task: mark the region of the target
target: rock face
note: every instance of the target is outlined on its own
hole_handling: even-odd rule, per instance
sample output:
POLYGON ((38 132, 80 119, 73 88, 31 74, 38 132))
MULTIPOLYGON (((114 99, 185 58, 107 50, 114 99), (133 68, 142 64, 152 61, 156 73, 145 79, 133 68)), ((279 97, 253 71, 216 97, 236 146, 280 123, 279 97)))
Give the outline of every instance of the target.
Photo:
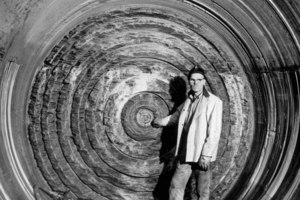
MULTIPOLYGON (((220 96, 225 101, 224 124, 219 161, 216 165, 216 173, 213 186, 217 190, 224 177, 231 180, 236 178, 232 175, 226 177, 226 171, 231 169, 241 141, 246 143, 246 149, 238 153, 242 156, 236 159, 243 163, 249 149, 249 136, 242 140, 242 126, 247 123, 250 108, 250 104, 241 102, 247 95, 247 89, 241 82, 238 87, 236 81, 242 78, 242 73, 234 74, 229 70, 225 60, 232 55, 221 55, 222 47, 215 47, 200 33, 206 29, 198 24, 188 22, 184 15, 180 16, 171 9, 161 8, 149 8, 143 5, 127 6, 122 9, 113 9, 109 12, 99 16, 91 17, 70 31, 49 53, 35 77, 28 106, 29 122, 29 135, 35 158, 48 184, 56 191, 71 190, 77 197, 95 199, 100 198, 138 200, 144 198, 149 199, 166 197, 168 189, 168 181, 164 180, 166 185, 158 186, 160 178, 172 174, 173 147, 176 140, 176 127, 163 129, 153 128, 150 122, 156 117, 166 116, 176 109, 185 99, 187 91, 187 73, 194 65, 200 65, 207 70, 208 87, 220 96), (229 91, 226 95, 226 85, 229 91), (229 103, 232 98, 231 109, 229 103)), ((235 169, 236 174, 240 169, 235 169)), ((233 62, 229 58, 227 62, 233 62)))
MULTIPOLYGON (((52 1, 23 2, 1 3, 9 9, 5 13, 14 13, 14 4, 20 10, 19 14, 10 15, 19 21, 2 33, 4 37, 0 44, 1 80, 1 108, 2 158, 7 164, 0 165, 4 173, 0 178, 3 189, 0 194, 3 199, 54 199, 163 200, 168 199, 168 188, 175 167, 174 148, 176 137, 176 126, 157 128, 150 126, 154 117, 170 115, 184 101, 189 90, 187 78, 188 71, 197 65, 205 70, 206 88, 224 101, 222 133, 216 162, 212 163, 213 175, 211 190, 211 199, 250 199, 297 199, 299 163, 297 159, 299 144, 299 56, 300 48, 296 26, 299 22, 294 12, 299 6, 296 2, 282 3, 259 1, 248 2, 151 0, 147 1, 124 0, 120 1, 86 1, 80 0, 52 1), (278 6, 284 7, 283 12, 278 11, 278 6), (8 176, 11 181, 3 183, 8 176), (290 19, 290 24, 282 19, 290 19)), ((186 190, 185 200, 196 200, 195 179, 192 175, 186 190)), ((6 19, 5 24, 14 24, 6 19)))

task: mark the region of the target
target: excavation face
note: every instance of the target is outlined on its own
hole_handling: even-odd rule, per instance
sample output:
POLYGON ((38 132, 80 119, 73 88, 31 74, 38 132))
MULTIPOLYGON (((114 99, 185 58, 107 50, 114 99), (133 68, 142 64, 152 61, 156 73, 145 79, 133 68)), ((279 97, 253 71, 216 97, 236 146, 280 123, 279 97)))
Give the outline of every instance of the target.
MULTIPOLYGON (((265 1, 256 2, 222 1, 129 0, 86 1, 80 0, 34 2, 14 7, 19 19, 10 21, 21 22, 20 29, 9 37, 3 32, 3 38, 10 38, 7 52, 2 53, 1 42, 0 47, 1 110, 1 148, 4 164, 0 165, 2 171, 0 197, 6 200, 12 199, 33 200, 37 194, 44 199, 49 198, 39 187, 55 195, 61 195, 69 199, 142 200, 167 199, 170 181, 176 165, 174 159, 177 125, 164 128, 152 127, 151 122, 157 117, 163 117, 175 112, 184 101, 189 91, 187 74, 196 64, 205 70, 206 89, 220 98, 223 102, 222 132, 216 161, 212 163, 213 175, 211 190, 212 199, 242 200, 275 198, 291 200, 297 195, 299 162, 297 154, 299 147, 299 42, 293 29, 297 21, 286 10, 300 7, 297 3, 265 1)), ((196 200, 195 179, 191 178, 186 191, 187 199, 196 200)))

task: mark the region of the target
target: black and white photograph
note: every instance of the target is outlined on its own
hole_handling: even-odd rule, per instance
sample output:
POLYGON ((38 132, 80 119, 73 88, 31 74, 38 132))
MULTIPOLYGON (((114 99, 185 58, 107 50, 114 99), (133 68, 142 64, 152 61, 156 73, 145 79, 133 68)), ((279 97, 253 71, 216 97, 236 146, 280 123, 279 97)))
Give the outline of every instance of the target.
POLYGON ((300 0, 0 0, 0 200, 300 200, 300 0))

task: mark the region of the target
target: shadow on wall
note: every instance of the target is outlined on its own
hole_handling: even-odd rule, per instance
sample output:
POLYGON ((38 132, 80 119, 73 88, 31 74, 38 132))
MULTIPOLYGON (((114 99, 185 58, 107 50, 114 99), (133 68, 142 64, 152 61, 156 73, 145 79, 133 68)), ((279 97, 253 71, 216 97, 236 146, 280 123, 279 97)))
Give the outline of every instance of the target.
MULTIPOLYGON (((161 140, 162 146, 160 152, 160 162, 164 164, 164 167, 153 193, 154 199, 157 200, 164 200, 168 199, 168 193, 170 182, 174 172, 176 165, 175 157, 174 156, 175 150, 177 126, 176 125, 172 126, 164 127, 161 136, 161 140)), ((171 98, 171 102, 173 103, 173 107, 171 108, 170 113, 171 114, 176 111, 177 108, 183 103, 186 98, 187 86, 185 80, 181 77, 178 76, 171 79, 169 83, 169 94, 171 98)))

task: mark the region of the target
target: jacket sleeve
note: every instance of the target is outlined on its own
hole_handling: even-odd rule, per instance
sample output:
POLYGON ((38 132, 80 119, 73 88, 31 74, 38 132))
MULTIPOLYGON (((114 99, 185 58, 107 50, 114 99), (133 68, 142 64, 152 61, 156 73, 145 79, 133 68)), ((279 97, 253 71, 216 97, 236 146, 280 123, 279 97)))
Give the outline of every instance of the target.
POLYGON ((174 125, 177 123, 178 123, 179 117, 184 103, 180 105, 173 114, 167 116, 161 119, 161 121, 163 125, 163 126, 167 126, 174 125))
POLYGON ((216 151, 218 147, 220 137, 221 133, 222 124, 222 120, 223 104, 221 100, 217 99, 213 107, 210 115, 209 116, 207 124, 207 134, 203 147, 201 155, 203 156, 212 157, 213 157, 213 155, 216 151))

